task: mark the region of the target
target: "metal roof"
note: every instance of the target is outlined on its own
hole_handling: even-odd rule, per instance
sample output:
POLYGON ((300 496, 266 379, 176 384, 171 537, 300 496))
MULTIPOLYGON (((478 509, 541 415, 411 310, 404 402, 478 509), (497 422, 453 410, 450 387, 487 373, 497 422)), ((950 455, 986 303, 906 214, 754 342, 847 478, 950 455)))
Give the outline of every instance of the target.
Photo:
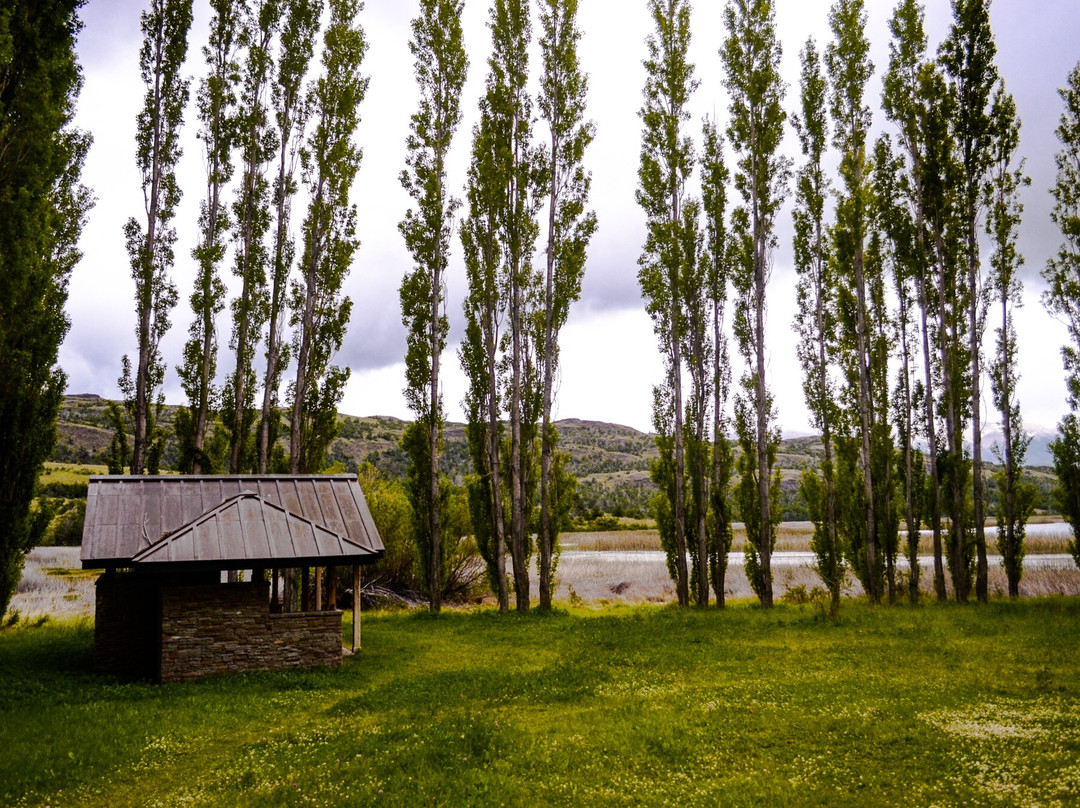
POLYGON ((243 563, 294 564, 370 563, 382 555, 384 548, 356 478, 350 475, 278 475, 174 476, 95 476, 90 478, 81 555, 83 567, 124 566, 165 561, 225 568, 243 563))

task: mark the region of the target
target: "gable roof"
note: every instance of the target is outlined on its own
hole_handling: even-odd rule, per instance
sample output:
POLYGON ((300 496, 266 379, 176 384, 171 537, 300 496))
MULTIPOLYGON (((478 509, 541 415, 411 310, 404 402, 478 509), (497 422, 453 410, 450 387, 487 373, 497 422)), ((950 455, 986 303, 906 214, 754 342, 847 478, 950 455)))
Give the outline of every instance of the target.
POLYGON ((342 561, 363 552, 363 548, 344 537, 261 498, 250 490, 227 500, 136 554, 131 561, 133 565, 169 563, 198 564, 216 566, 223 563, 263 563, 269 566, 284 558, 301 565, 323 565, 342 561))
POLYGON ((81 555, 83 567, 132 566, 139 555, 144 563, 157 565, 176 553, 176 561, 223 568, 238 567, 237 562, 303 566, 318 563, 367 563, 381 557, 384 548, 356 478, 350 475, 233 475, 171 476, 95 476, 90 478, 81 555), (218 548, 211 551, 212 535, 217 535, 218 548), (197 542, 205 557, 195 558, 197 542), (184 549, 190 537, 190 553, 184 549), (338 551, 329 552, 336 542, 338 551))

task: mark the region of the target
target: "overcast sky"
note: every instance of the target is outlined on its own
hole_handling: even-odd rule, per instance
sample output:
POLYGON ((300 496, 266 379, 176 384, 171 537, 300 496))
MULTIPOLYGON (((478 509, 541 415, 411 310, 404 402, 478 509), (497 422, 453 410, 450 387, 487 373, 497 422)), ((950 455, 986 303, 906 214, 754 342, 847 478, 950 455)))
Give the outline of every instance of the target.
MULTIPOLYGON (((636 279, 645 221, 634 199, 640 143, 644 40, 651 31, 645 0, 580 0, 581 61, 590 78, 588 113, 596 123, 597 136, 585 160, 593 175, 591 202, 600 224, 590 247, 582 297, 565 326, 556 417, 603 420, 651 430, 651 390, 663 369, 636 279)), ((134 165, 135 118, 143 93, 138 70, 140 0, 91 0, 84 8, 79 54, 85 77, 76 123, 95 137, 83 177, 98 200, 82 236, 83 260, 72 276, 68 307, 72 327, 59 355, 72 393, 90 392, 117 398, 122 354, 135 352, 133 288, 121 227, 129 216, 144 217, 139 177, 134 165)), ((339 363, 353 368, 341 411, 348 414, 410 416, 403 397, 405 337, 396 290, 411 261, 396 227, 411 202, 398 183, 416 91, 407 39, 417 3, 404 0, 369 0, 360 18, 370 44, 363 70, 371 79, 357 138, 365 153, 354 191, 361 241, 346 288, 355 305, 339 363)), ((1015 98, 1023 125, 1021 147, 1033 185, 1025 192, 1021 245, 1025 258, 1026 305, 1017 315, 1021 372, 1019 395, 1028 428, 1052 428, 1067 408, 1059 351, 1066 331, 1041 308, 1039 272, 1061 241, 1049 217, 1057 142, 1054 132, 1062 107, 1057 90, 1079 58, 1080 4, 1074 0, 995 0, 991 8, 1000 72, 1015 98)), ((791 324, 795 305, 790 206, 782 213, 769 297, 769 378, 785 433, 809 432, 791 324)), ((188 109, 179 179, 185 195, 177 216, 178 241, 173 276, 181 297, 162 348, 168 365, 164 392, 169 403, 186 403, 175 371, 192 317, 187 301, 193 285, 198 202, 205 180, 193 102, 188 109)), ((695 136, 705 115, 728 121, 718 49, 724 37, 720 0, 698 1, 694 10, 691 55, 701 84, 692 102, 695 136)), ((490 47, 487 0, 465 0, 464 31, 471 65, 463 96, 464 119, 455 141, 450 172, 450 187, 463 188, 472 129, 485 78, 490 47)), ((789 114, 798 105, 798 54, 809 35, 822 50, 829 41, 828 0, 775 0, 789 114)), ((444 399, 450 420, 461 420, 465 384, 456 359, 465 282, 459 242, 455 234, 449 280, 451 344, 446 353, 444 399)), ((887 65, 891 2, 870 0, 868 30, 876 70, 869 93, 876 129, 891 130, 880 109, 880 75, 887 65)), ((201 54, 210 14, 206 0, 197 0, 186 74, 193 77, 192 96, 205 69, 201 54)), ((927 29, 932 49, 944 38, 951 18, 949 0, 927 0, 927 29)), ((227 346, 230 324, 221 320, 219 371, 233 370, 227 346)), ((998 421, 987 393, 982 411, 988 424, 998 421)), ((798 147, 789 125, 785 147, 794 157, 798 147)), ((236 286, 228 262, 221 271, 231 291, 236 286)), ((539 63, 536 45, 530 57, 535 76, 539 63)), ((294 226, 297 230, 304 211, 296 206, 294 226)), ((742 373, 741 361, 735 358, 734 375, 742 373)))

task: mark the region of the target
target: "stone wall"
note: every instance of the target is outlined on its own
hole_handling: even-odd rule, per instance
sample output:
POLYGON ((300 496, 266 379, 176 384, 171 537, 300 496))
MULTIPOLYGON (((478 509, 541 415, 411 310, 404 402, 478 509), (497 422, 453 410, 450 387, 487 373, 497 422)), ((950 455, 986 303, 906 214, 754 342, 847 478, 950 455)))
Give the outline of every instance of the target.
POLYGON ((161 681, 188 680, 211 674, 341 664, 341 611, 269 615, 269 584, 265 582, 246 583, 163 587, 161 594, 161 681))
POLYGON ((189 680, 212 674, 340 664, 342 657, 342 613, 338 611, 270 615, 268 582, 184 585, 122 574, 107 582, 99 578, 95 643, 95 657, 98 670, 119 674, 153 678, 163 681, 189 680))

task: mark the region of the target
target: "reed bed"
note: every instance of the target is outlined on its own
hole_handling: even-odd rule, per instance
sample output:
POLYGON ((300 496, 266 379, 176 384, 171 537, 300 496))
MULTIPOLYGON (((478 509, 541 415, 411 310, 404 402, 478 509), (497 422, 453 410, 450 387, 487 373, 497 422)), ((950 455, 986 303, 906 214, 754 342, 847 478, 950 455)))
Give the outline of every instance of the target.
MULTIPOLYGON (((565 533, 561 537, 561 546, 568 550, 597 551, 638 551, 662 549, 658 529, 645 530, 602 532, 565 533)), ((1050 531, 1041 525, 1035 535, 1025 537, 1025 550, 1028 555, 1051 554, 1062 554, 1068 552, 1067 546, 1072 536, 1072 530, 1065 524, 1057 523, 1050 531)), ((810 543, 813 533, 813 524, 809 522, 785 522, 777 527, 775 552, 805 552, 810 550, 810 543)), ((744 526, 740 523, 734 525, 732 551, 739 552, 744 549, 746 537, 744 526)), ((919 555, 933 555, 933 536, 924 531, 920 534, 919 555)), ((996 554, 997 528, 991 524, 984 529, 989 553, 996 554)), ((905 547, 907 539, 906 531, 902 529, 900 537, 901 548, 905 547)))
MULTIPOLYGON (((665 562, 651 555, 632 552, 621 553, 615 558, 585 552, 565 553, 557 568, 555 599, 575 603, 579 601, 603 605, 609 603, 667 603, 676 600, 674 585, 669 576, 665 562)), ((1020 597, 1080 596, 1080 569, 1073 567, 1065 569, 1026 569, 1020 584, 1020 597)), ((811 591, 816 587, 823 587, 822 581, 810 565, 774 568, 774 598, 781 599, 791 590, 811 591)), ((725 580, 725 598, 731 600, 749 599, 755 596, 741 564, 731 562, 725 580)), ((1008 592, 1007 580, 1003 568, 990 567, 987 588, 992 597, 1006 597, 1008 592)), ((934 598, 933 569, 928 564, 920 567, 920 592, 923 599, 934 598)), ((849 571, 843 590, 844 597, 861 597, 864 593, 857 579, 849 571)), ((897 599, 906 599, 906 575, 902 570, 897 577, 897 599)), ((946 587, 949 598, 953 595, 946 570, 946 587)), ((537 592, 538 582, 534 570, 532 587, 537 592)))
POLYGON ((93 615, 95 606, 95 583, 98 572, 80 570, 80 547, 39 547, 32 550, 27 556, 22 577, 8 609, 13 613, 17 611, 21 619, 39 619, 43 617, 64 618, 93 615))

